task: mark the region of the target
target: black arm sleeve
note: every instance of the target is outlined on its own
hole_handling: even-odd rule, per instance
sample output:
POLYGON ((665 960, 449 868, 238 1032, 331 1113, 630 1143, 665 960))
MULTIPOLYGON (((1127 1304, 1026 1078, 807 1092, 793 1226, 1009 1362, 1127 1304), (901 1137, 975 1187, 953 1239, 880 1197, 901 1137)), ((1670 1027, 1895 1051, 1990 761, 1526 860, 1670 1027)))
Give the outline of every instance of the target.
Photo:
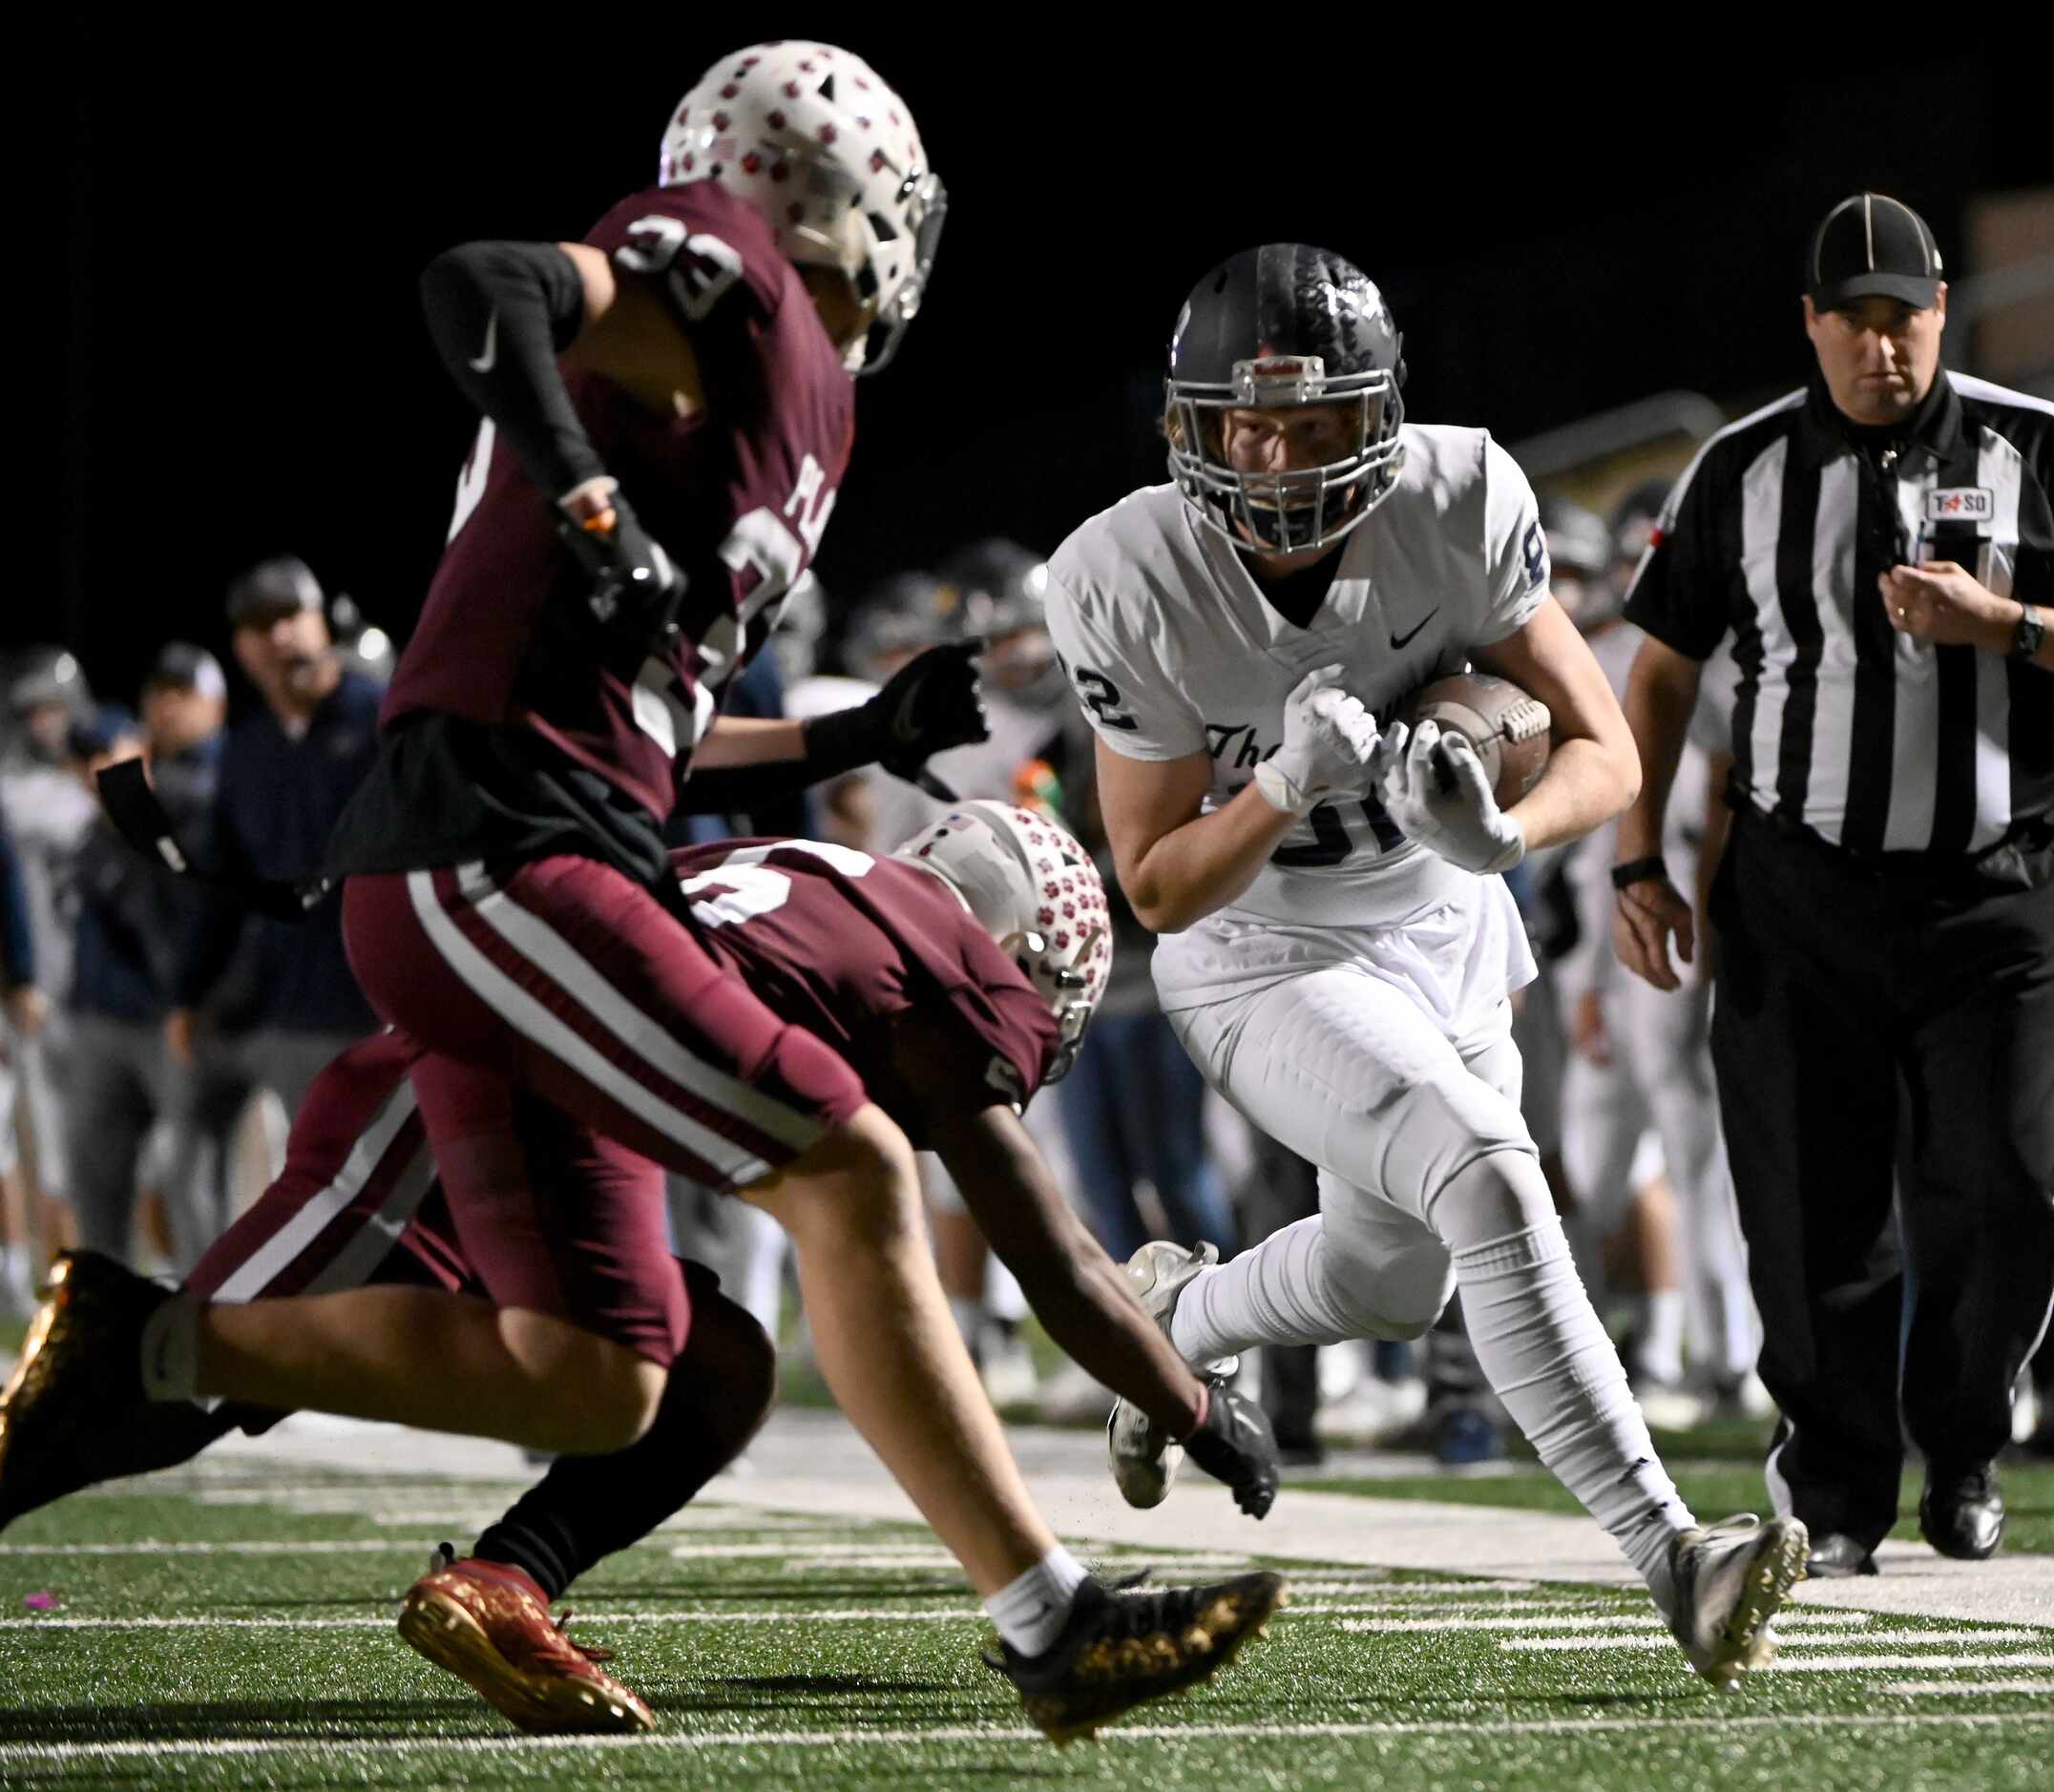
POLYGON ((430 331, 448 371, 469 399, 497 425, 538 490, 551 501, 605 471, 565 388, 555 357, 574 341, 584 321, 584 286, 576 263, 555 245, 542 242, 477 241, 448 251, 430 264, 421 278, 421 293, 430 331))

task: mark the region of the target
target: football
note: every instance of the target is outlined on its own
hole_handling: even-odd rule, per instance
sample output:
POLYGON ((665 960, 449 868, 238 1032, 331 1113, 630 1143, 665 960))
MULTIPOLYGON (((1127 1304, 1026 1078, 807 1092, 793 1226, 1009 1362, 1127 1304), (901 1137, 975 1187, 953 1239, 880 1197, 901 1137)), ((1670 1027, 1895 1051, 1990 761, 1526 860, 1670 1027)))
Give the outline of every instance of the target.
POLYGON ((1461 733, 1477 751, 1500 809, 1508 807, 1534 787, 1547 762, 1550 751, 1551 715, 1546 705, 1507 679, 1484 674, 1463 673, 1438 678, 1397 700, 1392 717, 1412 725, 1432 719, 1442 730, 1461 733))

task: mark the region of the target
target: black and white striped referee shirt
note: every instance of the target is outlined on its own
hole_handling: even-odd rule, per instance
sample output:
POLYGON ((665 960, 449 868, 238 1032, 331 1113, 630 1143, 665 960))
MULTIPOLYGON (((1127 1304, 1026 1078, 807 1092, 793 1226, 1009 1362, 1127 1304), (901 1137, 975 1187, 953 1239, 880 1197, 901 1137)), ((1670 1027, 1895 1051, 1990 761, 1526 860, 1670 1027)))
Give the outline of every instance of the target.
POLYGON ((1835 408, 1819 380, 1729 427, 1707 443, 1673 491, 1628 594, 1626 616, 1673 649, 1702 661, 1730 634, 1739 678, 1731 723, 1736 784, 1760 811, 1798 822, 1826 841, 1861 854, 1911 852, 1952 858, 1988 849, 2032 820, 2054 816, 2054 675, 1966 646, 1933 646, 1895 633, 1884 613, 1877 578, 1893 564, 1952 559, 1997 594, 2054 604, 2054 404, 1942 369, 1918 412, 1890 431, 1855 427, 1835 408))

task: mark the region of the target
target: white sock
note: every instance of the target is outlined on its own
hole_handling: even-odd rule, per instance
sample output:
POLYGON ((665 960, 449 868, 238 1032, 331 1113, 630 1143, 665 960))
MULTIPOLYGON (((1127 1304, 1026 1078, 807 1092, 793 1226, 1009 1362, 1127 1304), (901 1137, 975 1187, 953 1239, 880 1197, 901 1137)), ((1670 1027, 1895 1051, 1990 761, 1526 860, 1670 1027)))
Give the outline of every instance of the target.
POLYGON ((144 1394, 152 1401, 194 1400, 197 1396, 198 1327, 203 1302, 195 1296, 181 1292, 163 1302, 147 1320, 140 1339, 140 1366, 144 1394))
POLYGON ((1066 1548, 1058 1544, 1036 1565, 984 1601, 986 1610, 995 1622, 1004 1642, 1019 1655, 1030 1657, 1045 1654, 1064 1629, 1079 1587, 1086 1577, 1086 1572, 1066 1548))
POLYGON ((1202 1366, 1264 1344, 1322 1344, 1341 1343, 1363 1335, 1353 1309, 1335 1299, 1338 1283, 1326 1271, 1327 1241, 1322 1218, 1313 1216, 1289 1225, 1224 1265, 1205 1269, 1180 1292, 1170 1326, 1171 1342, 1189 1364, 1202 1366))
POLYGON ((1537 1160, 1522 1153, 1499 1150, 1471 1164, 1450 1180, 1434 1202, 1435 1227, 1450 1244, 1469 1338, 1493 1389, 1547 1467, 1580 1500, 1651 1584, 1660 1584, 1673 1538, 1696 1523, 1657 1456, 1617 1355, 1582 1287, 1537 1160))
POLYGON ((1658 1382, 1673 1386, 1682 1382, 1684 1373, 1683 1347, 1685 1302, 1681 1289, 1651 1290, 1645 1296, 1642 1322, 1641 1359, 1648 1375, 1658 1382))

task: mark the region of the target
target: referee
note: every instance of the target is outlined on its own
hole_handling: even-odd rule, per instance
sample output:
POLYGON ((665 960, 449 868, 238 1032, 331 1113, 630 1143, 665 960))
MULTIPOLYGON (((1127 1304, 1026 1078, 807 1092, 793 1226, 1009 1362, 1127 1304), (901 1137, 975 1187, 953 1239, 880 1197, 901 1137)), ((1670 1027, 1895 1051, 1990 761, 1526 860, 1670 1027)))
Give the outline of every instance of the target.
POLYGON ((2046 1325, 2054 1286, 2054 406, 1943 368, 1946 291, 1933 234, 1908 206, 1868 192, 1835 205, 1813 234, 1805 267, 1804 322, 1818 362, 1811 384, 1718 433, 1684 475, 1638 570, 1625 615, 1646 632, 1624 703, 1645 769, 1641 798, 1620 823, 1615 933, 1622 961, 1659 989, 1677 988, 1668 944, 1690 960, 1693 915, 1659 860, 1663 814, 1705 660, 1729 639, 1739 678, 1731 719, 1730 842, 1709 901, 1716 950, 1712 1044, 1731 1167, 1765 1336, 1760 1373, 1783 1412, 1766 1465, 1771 1497, 1811 1528, 1813 1574, 1875 1573, 1874 1549, 1895 1523, 1905 1432, 1926 1458, 1921 1531, 1942 1554, 1976 1560, 1995 1552, 2004 1522, 1993 1460, 2008 1440, 2012 1386, 2046 1325))

